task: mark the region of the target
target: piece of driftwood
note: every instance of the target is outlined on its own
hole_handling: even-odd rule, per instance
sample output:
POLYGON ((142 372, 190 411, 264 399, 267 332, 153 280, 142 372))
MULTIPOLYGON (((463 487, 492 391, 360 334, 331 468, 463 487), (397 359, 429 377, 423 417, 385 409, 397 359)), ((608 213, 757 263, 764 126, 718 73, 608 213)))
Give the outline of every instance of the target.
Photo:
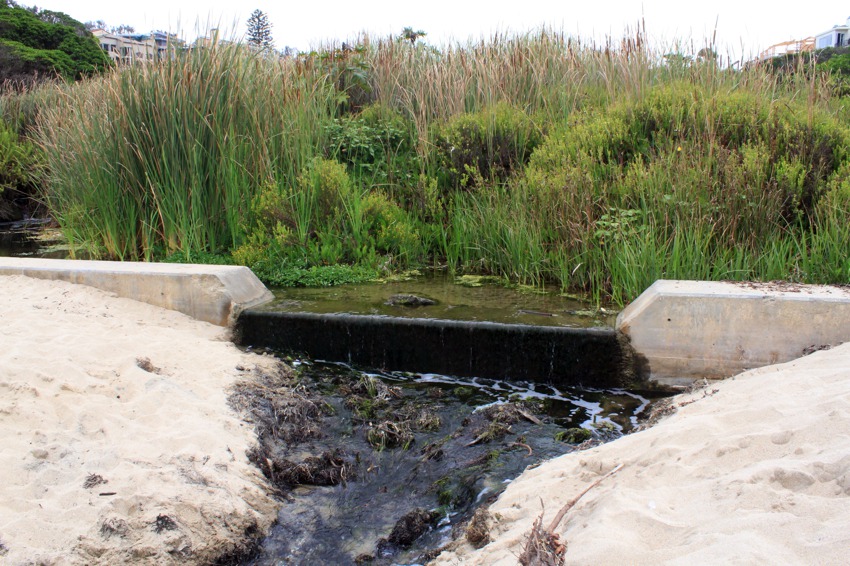
POLYGON ((519 557, 519 563, 523 566, 562 566, 564 562, 564 557, 566 550, 566 544, 560 540, 559 535, 554 532, 568 511, 574 507, 581 498, 600 483, 620 470, 624 466, 620 464, 588 486, 580 493, 561 508, 547 528, 543 529, 543 512, 534 522, 531 531, 527 537, 525 547, 519 557))

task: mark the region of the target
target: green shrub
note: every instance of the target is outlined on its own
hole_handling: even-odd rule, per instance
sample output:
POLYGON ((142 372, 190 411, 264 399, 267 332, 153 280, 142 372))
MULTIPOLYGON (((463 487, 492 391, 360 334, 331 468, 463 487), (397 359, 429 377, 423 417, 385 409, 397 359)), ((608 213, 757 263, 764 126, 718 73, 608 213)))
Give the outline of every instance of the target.
POLYGON ((398 113, 384 106, 371 105, 366 107, 358 115, 346 115, 336 119, 327 126, 329 141, 329 155, 345 163, 354 178, 373 188, 383 188, 393 194, 404 194, 405 188, 416 184, 420 170, 419 159, 416 153, 415 142, 415 134, 412 124, 398 113))
POLYGON ((33 197, 38 183, 42 175, 43 163, 43 156, 33 143, 21 137, 0 117, 0 221, 15 219, 20 216, 19 206, 12 204, 11 200, 25 201, 33 197))
POLYGON ((466 113, 450 118, 446 124, 437 130, 436 141, 440 165, 443 170, 444 186, 448 189, 471 189, 486 183, 501 183, 523 167, 543 137, 540 129, 526 113, 505 103, 500 103, 475 113, 466 113))

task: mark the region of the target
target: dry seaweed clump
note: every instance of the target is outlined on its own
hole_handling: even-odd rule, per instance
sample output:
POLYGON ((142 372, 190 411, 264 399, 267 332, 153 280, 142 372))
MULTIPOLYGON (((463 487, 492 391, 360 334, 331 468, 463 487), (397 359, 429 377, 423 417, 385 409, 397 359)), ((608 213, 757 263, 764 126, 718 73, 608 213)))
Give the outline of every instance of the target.
POLYGON ((535 519, 530 532, 526 537, 526 543, 518 559, 520 566, 562 566, 567 548, 566 542, 562 542, 559 535, 554 532, 564 517, 578 502, 581 498, 607 478, 618 472, 624 465, 619 464, 589 485, 574 498, 561 508, 547 528, 543 528, 543 512, 535 519))
POLYGON ((471 545, 477 549, 482 547, 490 542, 490 534, 489 527, 490 515, 488 510, 483 507, 479 507, 475 512, 466 528, 465 535, 466 539, 471 545))

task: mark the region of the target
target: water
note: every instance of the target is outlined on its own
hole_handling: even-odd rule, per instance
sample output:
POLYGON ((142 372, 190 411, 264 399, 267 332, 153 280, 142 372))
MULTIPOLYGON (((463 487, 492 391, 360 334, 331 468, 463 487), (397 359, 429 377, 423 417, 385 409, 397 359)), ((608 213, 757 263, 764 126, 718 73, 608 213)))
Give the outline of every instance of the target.
POLYGON ((68 247, 63 243, 63 239, 59 231, 49 227, 50 219, 32 219, 24 221, 7 223, 0 223, 0 257, 31 257, 65 259, 69 257, 68 247))
MULTIPOLYGON (((345 365, 294 360, 298 373, 284 385, 316 403, 327 403, 328 409, 314 419, 300 425, 297 436, 278 429, 275 440, 264 426, 269 458, 297 463, 334 450, 347 467, 347 480, 339 485, 283 485, 285 495, 278 521, 260 549, 259 555, 244 563, 254 565, 354 564, 371 556, 372 564, 414 564, 426 561, 429 553, 450 541, 453 530, 470 517, 476 506, 490 502, 526 468, 574 450, 576 446, 556 439, 556 433, 579 427, 587 431, 591 443, 609 441, 633 430, 652 402, 652 398, 632 392, 570 389, 486 379, 461 379, 431 374, 362 372, 345 365), (434 520, 409 548, 387 541, 400 518, 417 508, 433 514, 434 520), (411 422, 424 413, 429 426, 411 429, 409 438, 398 445, 376 446, 374 432, 387 423, 403 423, 409 414, 411 422)), ((274 408, 276 422, 291 412, 283 401, 264 405, 274 408)))
POLYGON ((592 307, 575 296, 563 295, 551 290, 524 288, 508 288, 488 278, 458 277, 439 271, 429 271, 408 280, 349 285, 327 288, 296 288, 274 289, 276 300, 262 309, 293 312, 369 314, 419 318, 495 322, 551 326, 586 327, 613 326, 617 312, 612 309, 592 307), (411 294, 435 300, 435 305, 415 307, 395 306, 387 303, 395 294, 411 294))

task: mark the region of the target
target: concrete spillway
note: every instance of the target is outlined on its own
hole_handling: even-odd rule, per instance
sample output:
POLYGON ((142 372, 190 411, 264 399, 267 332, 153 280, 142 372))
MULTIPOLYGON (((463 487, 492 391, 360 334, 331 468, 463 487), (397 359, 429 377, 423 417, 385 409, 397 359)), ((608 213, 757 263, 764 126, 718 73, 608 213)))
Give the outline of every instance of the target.
POLYGON ((325 314, 273 311, 256 308, 241 312, 235 327, 234 340, 240 345, 284 350, 307 354, 316 359, 350 363, 371 368, 472 377, 543 382, 555 385, 581 385, 600 388, 632 386, 642 378, 640 365, 627 340, 612 328, 578 328, 344 314, 325 314))

